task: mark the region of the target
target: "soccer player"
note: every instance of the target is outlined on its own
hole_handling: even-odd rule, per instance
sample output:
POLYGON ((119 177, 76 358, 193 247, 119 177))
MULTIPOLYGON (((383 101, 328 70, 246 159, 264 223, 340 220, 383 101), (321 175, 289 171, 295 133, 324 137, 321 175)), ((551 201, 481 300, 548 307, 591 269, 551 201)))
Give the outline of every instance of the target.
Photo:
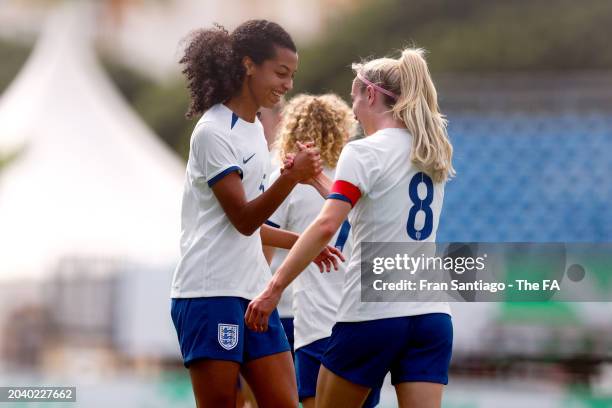
MULTIPOLYGON (((176 329, 184 362, 189 371, 198 407, 234 407, 239 370, 251 387, 260 406, 296 407, 297 393, 294 370, 288 343, 276 310, 272 314, 268 331, 262 334, 244 327, 244 315, 249 301, 265 287, 271 273, 262 253, 262 244, 290 248, 298 235, 262 225, 298 183, 316 176, 321 170, 320 156, 316 149, 301 145, 289 168, 266 190, 265 180, 269 156, 261 124, 255 115, 261 107, 272 107, 291 88, 298 61, 295 45, 287 32, 277 24, 263 20, 250 20, 240 25, 230 34, 220 26, 194 32, 189 39, 182 60, 192 102, 187 116, 203 114, 192 133, 182 206, 181 257, 173 278, 171 315, 176 329)), ((317 262, 327 268, 338 262, 332 254, 343 257, 334 247, 323 249, 317 262)))
POLYGON ((316 396, 317 407, 361 407, 371 389, 380 387, 386 374, 390 371, 400 407, 440 408, 443 388, 447 381, 452 345, 452 325, 448 303, 360 302, 360 242, 396 242, 435 241, 446 180, 454 174, 452 163, 452 147, 448 139, 445 120, 438 107, 436 91, 421 49, 405 49, 398 59, 384 58, 353 65, 355 76, 352 85, 353 112, 363 127, 366 138, 348 143, 340 155, 331 192, 321 212, 300 238, 263 292, 250 303, 245 318, 248 326, 262 331, 284 287, 298 275, 333 236, 348 215, 355 247, 349 261, 337 319, 323 359, 318 378, 316 396))
MULTIPOLYGON (((270 154, 270 169, 268 174, 271 175, 280 170, 285 159, 278 157, 275 142, 277 138, 279 124, 282 117, 281 112, 285 105, 285 99, 281 97, 281 101, 272 108, 262 108, 258 115, 263 127, 270 154)), ((293 295, 292 284, 284 291, 277 308, 281 322, 288 339, 291 349, 292 357, 294 357, 294 344, 293 311, 292 307, 293 299, 293 295)), ((275 247, 265 246, 263 248, 265 258, 270 266, 273 274, 286 255, 286 250, 282 249, 275 251, 275 247)), ((269 178, 269 182, 273 181, 269 178)), ((304 141, 305 143, 310 141, 304 141)))
MULTIPOLYGON (((315 265, 310 264, 283 293, 279 306, 288 292, 293 291, 295 351, 296 372, 299 398, 304 408, 314 407, 315 401, 316 383, 322 357, 331 333, 342 292, 345 271, 343 265, 338 272, 322 274, 315 265)), ((333 179, 336 165, 342 149, 349 138, 355 134, 356 123, 349 107, 341 98, 332 93, 320 96, 304 95, 295 96, 284 108, 276 144, 280 161, 298 151, 298 143, 312 140, 321 153, 324 168, 323 173, 329 178, 333 179)), ((313 180, 313 184, 319 191, 305 185, 299 185, 294 189, 268 221, 269 225, 299 233, 303 232, 316 217, 323 205, 328 192, 313 180)), ((347 256, 350 252, 350 242, 349 237, 350 225, 347 220, 335 234, 330 242, 347 256)), ((273 273, 286 257, 286 251, 277 251, 272 266, 273 273)), ((380 392, 374 392, 366 406, 374 406, 378 401, 380 392)), ((274 180, 281 175, 277 170, 270 179, 274 180)))

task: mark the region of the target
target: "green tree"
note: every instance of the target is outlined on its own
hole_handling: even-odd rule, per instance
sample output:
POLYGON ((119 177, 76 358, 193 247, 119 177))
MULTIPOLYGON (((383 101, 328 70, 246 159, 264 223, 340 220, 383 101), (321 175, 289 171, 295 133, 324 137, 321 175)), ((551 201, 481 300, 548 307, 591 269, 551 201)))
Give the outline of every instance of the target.
POLYGON ((612 69, 612 51, 607 43, 612 34, 612 26, 607 21, 612 13, 612 2, 604 0, 586 0, 579 2, 568 0, 519 0, 510 2, 502 0, 379 0, 368 2, 351 15, 341 17, 327 25, 334 28, 313 44, 300 48, 300 67, 295 86, 297 92, 307 91, 314 93, 334 91, 347 96, 352 75, 350 68, 351 63, 370 56, 378 57, 386 55, 397 56, 397 51, 406 46, 421 46, 429 51, 428 60, 432 72, 475 73, 498 72, 592 70, 612 69))
POLYGON ((0 95, 14 79, 26 60, 32 48, 24 45, 9 42, 0 39, 0 65, 0 95))
POLYGON ((195 123, 185 118, 185 113, 188 108, 189 100, 187 91, 182 80, 176 79, 161 83, 157 83, 136 71, 106 57, 102 57, 103 65, 122 94, 151 129, 172 149, 186 160, 188 155, 190 134, 195 123))

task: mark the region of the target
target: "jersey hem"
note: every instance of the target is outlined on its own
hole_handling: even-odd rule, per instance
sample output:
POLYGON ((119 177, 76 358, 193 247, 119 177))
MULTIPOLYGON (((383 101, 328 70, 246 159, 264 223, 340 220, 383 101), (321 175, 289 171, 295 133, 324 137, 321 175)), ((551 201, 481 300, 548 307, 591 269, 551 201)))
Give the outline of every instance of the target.
POLYGON ((294 338, 294 347, 296 351, 300 348, 305 347, 319 340, 330 337, 331 335, 331 327, 329 331, 327 334, 323 334, 314 336, 310 336, 305 339, 306 340, 301 341, 297 341, 297 338, 294 338))
POLYGON ((227 175, 233 172, 237 172, 242 180, 243 176, 243 172, 241 168, 239 166, 233 165, 221 171, 217 174, 210 178, 207 182, 208 186, 211 187, 220 180, 227 175))
POLYGON ((171 293, 171 298, 194 298, 217 297, 238 297, 246 299, 251 300, 257 296, 261 291, 255 293, 243 291, 225 291, 227 290, 209 291, 204 292, 198 291, 188 291, 182 292, 173 290, 171 293))
POLYGON ((359 322, 391 318, 415 316, 434 313, 442 313, 452 316, 449 306, 432 309, 411 313, 402 312, 396 313, 382 313, 378 315, 372 316, 366 316, 368 317, 353 315, 339 315, 336 322, 359 322))
POLYGON ((282 228, 280 226, 280 225, 274 222, 269 219, 265 221, 264 220, 264 224, 278 229, 282 228))

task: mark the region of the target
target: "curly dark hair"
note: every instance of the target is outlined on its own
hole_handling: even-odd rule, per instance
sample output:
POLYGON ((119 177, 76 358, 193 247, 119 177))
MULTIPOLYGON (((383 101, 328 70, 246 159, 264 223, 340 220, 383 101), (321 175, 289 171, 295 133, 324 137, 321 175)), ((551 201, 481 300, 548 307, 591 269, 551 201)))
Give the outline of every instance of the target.
POLYGON ((190 106, 186 116, 192 118, 204 112, 215 104, 223 102, 234 96, 240 91, 245 75, 245 70, 241 60, 247 55, 258 65, 275 56, 275 46, 289 49, 297 53, 296 47, 290 35, 278 24, 265 20, 249 20, 240 25, 231 34, 222 26, 216 23, 212 29, 201 29, 193 32, 186 38, 187 44, 183 57, 179 61, 184 67, 182 71, 187 80, 187 85, 191 98, 190 106))

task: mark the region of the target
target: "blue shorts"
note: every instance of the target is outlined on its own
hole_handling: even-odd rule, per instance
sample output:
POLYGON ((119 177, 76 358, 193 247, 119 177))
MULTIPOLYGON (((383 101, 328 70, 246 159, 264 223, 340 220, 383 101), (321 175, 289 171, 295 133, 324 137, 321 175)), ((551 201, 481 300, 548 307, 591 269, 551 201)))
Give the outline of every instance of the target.
POLYGON ((294 356, 294 318, 292 317, 281 317, 280 319, 289 343, 291 350, 292 356, 294 356))
MULTIPOLYGON (((318 375, 321 363, 321 359, 327 348, 330 336, 313 342, 296 350, 295 355, 295 365, 297 380, 299 400, 301 401, 304 399, 315 396, 318 375)), ((379 403, 380 397, 380 388, 373 388, 363 406, 365 408, 375 407, 379 403)))
POLYGON ((267 331, 263 333, 257 333, 247 328, 244 321, 244 316, 250 300, 237 297, 203 297, 201 298, 178 298, 172 299, 171 308, 171 315, 176 330, 185 367, 197 359, 205 359, 235 361, 241 364, 248 361, 281 352, 290 351, 290 347, 276 310, 271 314, 267 331))
POLYGON ((322 359, 322 365, 340 377, 357 384, 373 388, 382 386, 385 375, 390 371, 393 386, 403 382, 427 382, 448 384, 448 370, 451 358, 453 334, 451 317, 443 313, 433 313, 421 315, 356 322, 341 322, 334 325, 327 350, 322 359))

